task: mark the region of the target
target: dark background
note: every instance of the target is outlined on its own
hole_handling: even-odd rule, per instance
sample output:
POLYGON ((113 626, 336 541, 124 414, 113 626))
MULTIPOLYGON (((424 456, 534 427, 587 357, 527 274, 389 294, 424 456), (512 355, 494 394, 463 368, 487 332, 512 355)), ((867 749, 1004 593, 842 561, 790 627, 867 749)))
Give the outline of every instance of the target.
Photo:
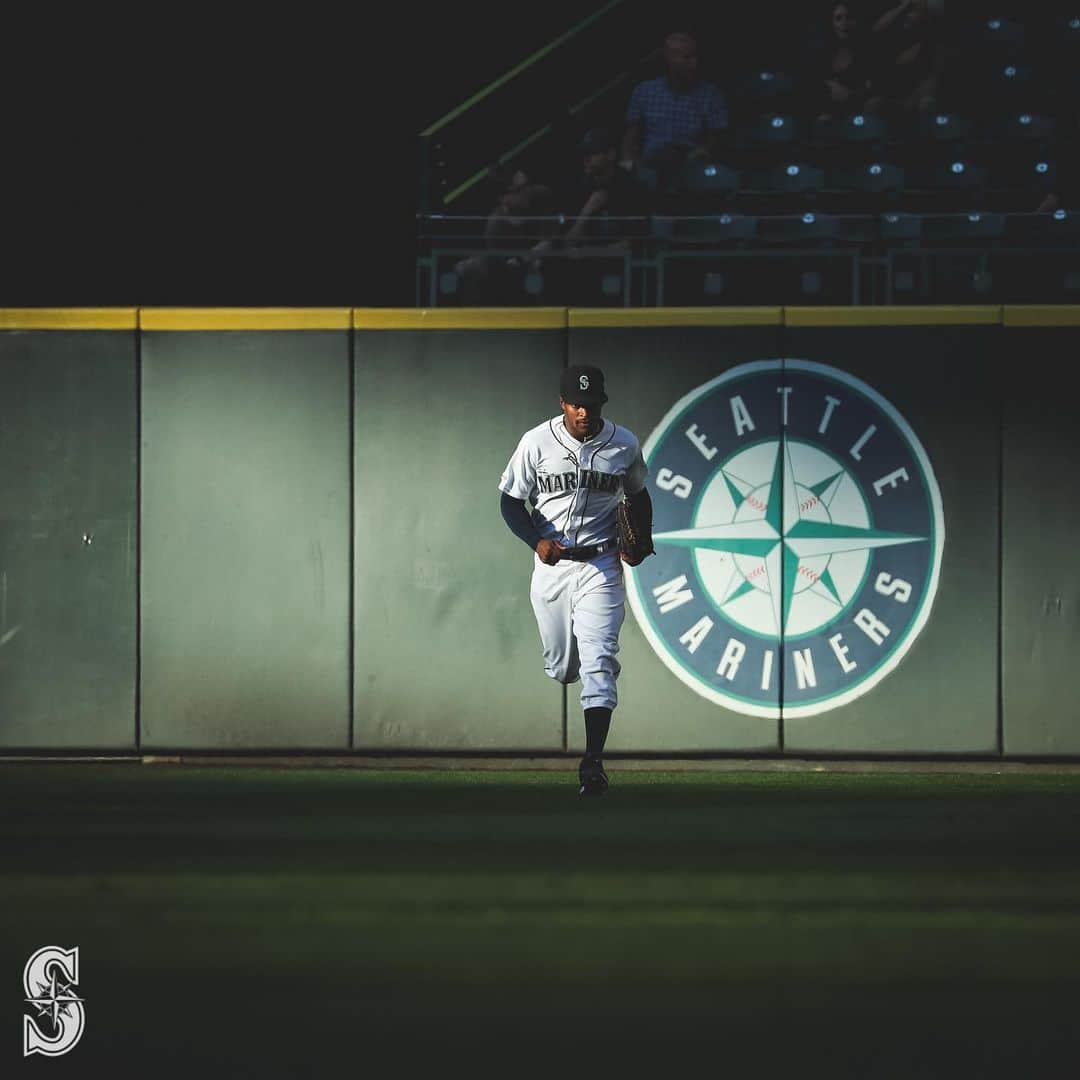
POLYGON ((88 9, 24 11, 10 19, 0 55, 0 84, 5 102, 0 170, 4 211, 0 304, 112 304, 412 305, 416 196, 415 137, 419 131, 595 8, 590 4, 553 0, 528 8, 488 3, 428 7, 412 3, 365 6, 361 20, 330 11, 260 8, 236 14, 174 9, 141 26, 88 9))

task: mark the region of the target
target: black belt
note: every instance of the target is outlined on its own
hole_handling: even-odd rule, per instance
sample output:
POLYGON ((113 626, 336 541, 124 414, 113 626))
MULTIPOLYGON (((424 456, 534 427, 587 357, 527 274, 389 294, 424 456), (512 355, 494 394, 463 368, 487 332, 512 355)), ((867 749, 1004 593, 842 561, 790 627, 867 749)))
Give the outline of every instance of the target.
POLYGON ((573 547, 564 549, 560 554, 560 558, 575 561, 589 561, 601 555, 616 549, 618 545, 616 540, 609 540, 598 544, 573 547))

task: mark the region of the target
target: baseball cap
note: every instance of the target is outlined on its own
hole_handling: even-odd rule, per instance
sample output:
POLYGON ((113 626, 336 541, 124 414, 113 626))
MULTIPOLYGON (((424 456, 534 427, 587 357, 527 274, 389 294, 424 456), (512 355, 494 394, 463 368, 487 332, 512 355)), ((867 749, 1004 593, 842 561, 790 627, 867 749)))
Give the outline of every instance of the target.
POLYGON ((598 367, 583 365, 572 365, 563 370, 560 381, 560 395, 567 403, 581 405, 605 403, 608 399, 605 392, 603 372, 598 367))
POLYGON ((598 127, 588 130, 584 135, 579 144, 580 151, 584 154, 589 154, 603 152, 617 147, 617 141, 609 128, 598 127))

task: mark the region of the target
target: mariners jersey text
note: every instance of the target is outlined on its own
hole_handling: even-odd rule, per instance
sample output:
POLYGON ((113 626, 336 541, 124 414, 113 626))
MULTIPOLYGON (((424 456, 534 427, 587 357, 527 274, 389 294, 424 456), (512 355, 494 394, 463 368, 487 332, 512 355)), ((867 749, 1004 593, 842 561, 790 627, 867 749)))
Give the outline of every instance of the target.
POLYGON ((569 492, 581 487, 604 492, 618 492, 621 488, 623 474, 612 474, 582 469, 575 473, 569 472, 550 474, 538 472, 536 481, 538 493, 552 494, 560 492, 569 492))
POLYGON ((567 432, 561 414, 524 434, 500 479, 499 489, 512 497, 533 503, 533 520, 541 536, 568 546, 592 544, 614 539, 616 508, 624 493, 635 494, 645 487, 647 472, 639 443, 634 433, 606 419, 592 438, 580 443, 567 432))

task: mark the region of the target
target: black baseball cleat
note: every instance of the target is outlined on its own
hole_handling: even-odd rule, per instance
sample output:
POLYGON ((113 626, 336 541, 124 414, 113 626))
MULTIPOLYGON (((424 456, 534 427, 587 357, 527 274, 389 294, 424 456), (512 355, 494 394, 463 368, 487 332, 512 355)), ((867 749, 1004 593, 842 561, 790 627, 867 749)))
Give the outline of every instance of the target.
POLYGON ((604 794, 608 787, 608 779, 600 758, 587 754, 582 759, 579 765, 580 796, 598 796, 604 794))

